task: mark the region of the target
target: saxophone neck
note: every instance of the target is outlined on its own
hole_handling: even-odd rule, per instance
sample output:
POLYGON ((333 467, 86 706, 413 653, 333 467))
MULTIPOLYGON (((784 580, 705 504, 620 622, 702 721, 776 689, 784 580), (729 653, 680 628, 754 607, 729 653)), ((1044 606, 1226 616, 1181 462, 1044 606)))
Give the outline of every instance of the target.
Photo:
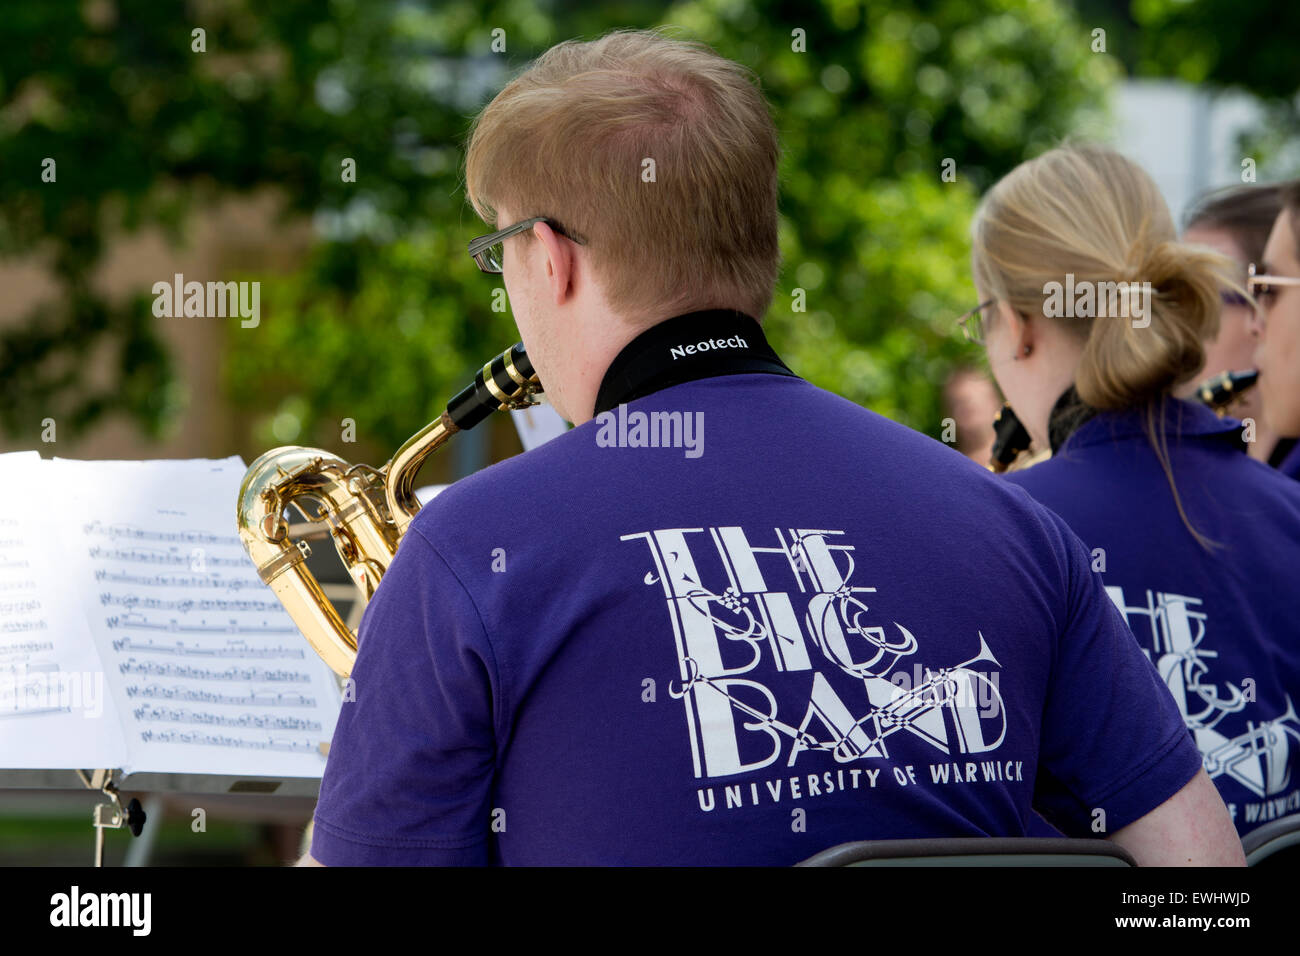
MULTIPOLYGON (((470 386, 453 398, 441 415, 406 441, 382 469, 347 462, 318 448, 280 447, 260 456, 248 470, 241 486, 237 520, 240 538, 259 573, 319 655, 338 675, 347 676, 357 655, 358 639, 306 564, 310 550, 304 541, 293 542, 285 515, 291 504, 311 522, 323 522, 357 590, 360 606, 364 606, 374 594, 419 506, 414 492, 415 480, 424 461, 457 432, 473 427, 495 411, 534 405, 542 387, 521 345, 516 345, 487 363, 470 386), (315 507, 309 511, 303 504, 309 500, 315 507)), ((355 605, 352 619, 360 619, 355 605)))
POLYGON ((460 430, 445 410, 441 416, 428 424, 404 443, 381 471, 385 476, 384 484, 386 503, 399 537, 404 534, 421 507, 415 495, 415 478, 426 459, 460 430))
POLYGON ((421 507, 414 493, 415 479, 423 462, 455 433, 473 428, 496 411, 522 409, 538 403, 535 396, 542 392, 542 386, 522 344, 516 344, 495 357, 480 369, 473 382, 449 401, 442 415, 407 440, 384 468, 387 505, 400 535, 404 533, 421 507))

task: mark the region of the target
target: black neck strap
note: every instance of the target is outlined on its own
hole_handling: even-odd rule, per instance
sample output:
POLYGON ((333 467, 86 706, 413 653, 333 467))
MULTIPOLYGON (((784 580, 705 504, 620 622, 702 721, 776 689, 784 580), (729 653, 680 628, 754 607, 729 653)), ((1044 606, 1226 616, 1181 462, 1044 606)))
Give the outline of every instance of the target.
POLYGON ((1083 424, 1096 415, 1097 411, 1083 402, 1072 384, 1058 399, 1049 414, 1048 432, 1052 454, 1056 454, 1072 434, 1083 424))
POLYGON ((782 361, 768 343, 757 320, 744 313, 731 310, 702 310, 670 318, 642 332, 619 353, 606 372, 596 398, 594 413, 598 415, 623 404, 677 384, 715 376, 755 372, 797 377, 782 361))

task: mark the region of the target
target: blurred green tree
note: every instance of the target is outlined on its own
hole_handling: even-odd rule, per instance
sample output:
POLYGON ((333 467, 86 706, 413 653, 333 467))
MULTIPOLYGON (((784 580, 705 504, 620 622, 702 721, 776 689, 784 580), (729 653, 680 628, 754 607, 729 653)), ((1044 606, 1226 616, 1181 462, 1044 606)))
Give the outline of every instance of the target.
POLYGON ((0 254, 41 253, 54 269, 63 297, 0 335, 0 417, 10 434, 34 434, 34 422, 56 410, 78 426, 123 411, 156 432, 176 410, 146 291, 127 303, 100 302, 89 281, 108 234, 149 224, 164 224, 181 243, 188 212, 222 195, 274 185, 287 200, 287 213, 312 216, 320 238, 299 270, 285 278, 251 271, 237 278, 261 279, 263 320, 255 330, 230 322, 224 377, 233 401, 253 423, 248 455, 273 442, 337 445, 340 418, 352 417, 367 447, 390 450, 430 417, 484 360, 516 338, 509 313, 493 309, 498 281, 481 275, 463 252, 466 240, 485 229, 464 201, 460 171, 468 120, 517 68, 560 39, 621 27, 671 24, 756 70, 782 133, 783 272, 769 322, 774 343, 801 375, 934 435, 940 428, 939 394, 946 369, 966 355, 949 322, 974 296, 967 270, 967 228, 979 189, 1066 134, 1096 130, 1114 63, 1091 50, 1088 30, 1057 0, 937 0, 795 4, 772 0, 689 0, 668 8, 632 0, 612 4, 369 0, 285 0, 265 5, 229 0, 158 6, 145 0, 57 0, 13 9, 0 39, 0 156, 4 167, 0 254), (81 362, 105 345, 119 350, 119 374, 108 387, 91 391, 77 374, 81 362), (39 178, 44 157, 61 158, 57 187, 39 178), (190 49, 195 28, 205 29, 206 53, 190 49), (355 161, 355 183, 342 174, 344 160, 355 161))
POLYGON ((783 249, 785 265, 769 320, 775 345, 797 371, 814 382, 937 437, 941 430, 941 389, 952 366, 979 357, 955 335, 952 319, 975 302, 969 271, 969 224, 979 192, 1012 167, 1069 135, 1100 135, 1104 128, 1106 92, 1117 68, 1108 55, 1092 53, 1090 32, 1062 4, 1032 0, 998 0, 744 5, 718 0, 677 4, 664 18, 756 70, 775 110, 785 152, 782 171, 783 249), (801 289, 807 313, 794 310, 801 289))
POLYGON ((1242 134, 1239 146, 1261 166, 1261 180, 1278 179, 1277 173, 1262 173, 1264 165, 1274 160, 1293 161, 1284 151, 1300 134, 1300 72, 1296 68, 1295 38, 1300 32, 1300 6, 1263 0, 1073 0, 1081 21, 1091 27, 1099 26, 1107 30, 1108 48, 1131 77, 1179 79, 1213 95, 1233 89, 1249 92, 1263 101, 1264 114, 1260 121, 1242 134))
MULTIPOLYGON (((1263 122, 1243 135, 1240 147, 1261 165, 1283 155, 1283 149, 1300 135, 1300 72, 1296 48, 1300 30, 1300 5, 1256 0, 1133 0, 1130 11, 1139 29, 1135 72, 1144 76, 1169 76, 1213 90, 1242 89, 1261 98, 1265 111, 1263 122)), ((1260 173, 1261 180, 1278 178, 1260 173)))

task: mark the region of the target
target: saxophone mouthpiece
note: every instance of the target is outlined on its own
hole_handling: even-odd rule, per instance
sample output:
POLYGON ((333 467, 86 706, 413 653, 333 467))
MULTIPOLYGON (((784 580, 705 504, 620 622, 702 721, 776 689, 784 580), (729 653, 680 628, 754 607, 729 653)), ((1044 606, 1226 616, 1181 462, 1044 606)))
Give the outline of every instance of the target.
POLYGON ((449 401, 447 407, 447 416, 459 430, 466 430, 475 426, 498 410, 512 410, 538 404, 533 396, 543 391, 542 386, 521 342, 489 361, 477 374, 473 382, 449 401))

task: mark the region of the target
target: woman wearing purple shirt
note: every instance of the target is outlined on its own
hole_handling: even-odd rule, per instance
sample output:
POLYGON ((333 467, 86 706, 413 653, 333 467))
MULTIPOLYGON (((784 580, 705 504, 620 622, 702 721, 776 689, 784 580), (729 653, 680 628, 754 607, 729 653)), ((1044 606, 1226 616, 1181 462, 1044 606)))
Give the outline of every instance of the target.
POLYGON ((1204 364, 1204 341, 1217 331, 1221 291, 1236 287, 1230 260, 1178 242, 1170 216, 1154 182, 1137 166, 1114 151, 1093 147, 1058 148, 1015 169, 987 194, 973 224, 973 270, 984 313, 967 332, 985 345, 992 372, 1037 446, 1052 449, 1051 459, 1008 477, 1064 518, 1086 545, 1110 595, 1177 703, 1240 833, 1300 809, 1300 624, 1294 602, 1294 569, 1300 565, 1300 485, 1242 453, 1242 424, 1172 396, 1204 364))

